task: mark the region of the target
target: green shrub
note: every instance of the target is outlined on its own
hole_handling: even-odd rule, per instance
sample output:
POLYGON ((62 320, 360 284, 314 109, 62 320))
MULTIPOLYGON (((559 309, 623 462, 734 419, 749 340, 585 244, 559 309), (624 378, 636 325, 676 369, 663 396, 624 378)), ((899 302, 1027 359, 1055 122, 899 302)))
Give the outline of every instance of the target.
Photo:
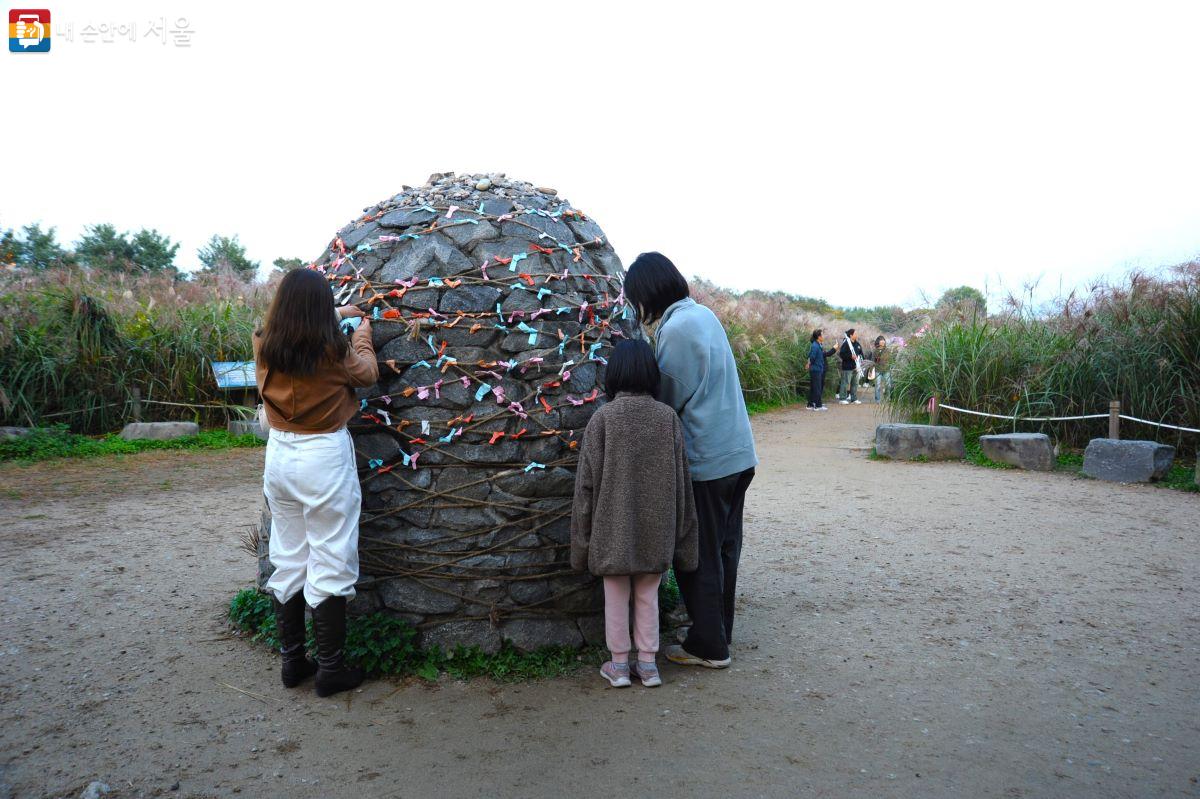
MULTIPOLYGON (((1098 287, 1086 298, 1068 300, 1052 313, 1035 313, 1015 305, 1007 314, 985 319, 955 319, 932 327, 922 338, 912 338, 893 370, 893 390, 887 401, 895 414, 913 419, 925 419, 927 401, 936 393, 945 404, 991 413, 1021 416, 1071 416, 1107 412, 1109 400, 1120 399, 1123 413, 1144 419, 1195 428, 1200 424, 1200 264, 1178 267, 1174 279, 1154 279, 1134 275, 1124 287, 1098 287)), ((942 418, 976 433, 1003 430, 1044 431, 1068 447, 1081 448, 1092 438, 1107 435, 1107 419, 1050 423, 1018 423, 945 412, 942 418)), ((1182 453, 1195 452, 1199 436, 1123 421, 1122 437, 1154 439, 1175 445, 1182 453)))
POLYGON ((219 276, 210 276, 194 282, 182 282, 165 275, 90 274, 76 269, 58 269, 25 276, 0 275, 0 425, 40 426, 60 422, 79 432, 100 433, 113 430, 131 418, 130 402, 136 389, 144 400, 143 415, 146 420, 187 418, 211 425, 226 421, 228 396, 217 389, 209 360, 249 360, 252 356, 251 336, 257 319, 261 319, 270 289, 219 276), (185 403, 202 407, 184 408, 159 402, 185 403))
POLYGON ((70 432, 63 424, 50 428, 41 428, 24 437, 0 441, 0 461, 39 461, 54 458, 84 458, 108 455, 134 453, 153 450, 212 450, 262 446, 266 443, 252 434, 234 435, 224 430, 201 431, 198 435, 169 440, 143 440, 127 441, 114 434, 96 437, 90 437, 70 432))
POLYGON ((659 605, 660 613, 668 613, 674 610, 682 600, 673 567, 667 571, 666 579, 660 583, 659 592, 659 605))

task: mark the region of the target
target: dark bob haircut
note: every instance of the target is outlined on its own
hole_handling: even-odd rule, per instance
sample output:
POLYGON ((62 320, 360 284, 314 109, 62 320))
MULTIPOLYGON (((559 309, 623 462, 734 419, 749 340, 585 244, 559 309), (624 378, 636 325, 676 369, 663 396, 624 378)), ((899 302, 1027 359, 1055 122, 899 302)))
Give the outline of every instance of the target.
POLYGON ((658 252, 650 252, 639 255, 627 270, 624 285, 626 296, 634 306, 640 320, 643 324, 650 324, 658 320, 669 306, 691 295, 687 281, 670 260, 658 252))
POLYGON ((848 337, 854 335, 856 331, 855 328, 850 328, 845 331, 845 335, 848 337))
POLYGON ((647 342, 640 340, 623 340, 616 345, 609 358, 606 369, 604 389, 607 398, 612 401, 619 392, 641 394, 648 394, 653 397, 657 396, 660 379, 660 373, 653 351, 647 342))
POLYGON ((821 337, 823 333, 823 329, 815 329, 812 333, 811 338, 811 342, 815 342, 821 337))

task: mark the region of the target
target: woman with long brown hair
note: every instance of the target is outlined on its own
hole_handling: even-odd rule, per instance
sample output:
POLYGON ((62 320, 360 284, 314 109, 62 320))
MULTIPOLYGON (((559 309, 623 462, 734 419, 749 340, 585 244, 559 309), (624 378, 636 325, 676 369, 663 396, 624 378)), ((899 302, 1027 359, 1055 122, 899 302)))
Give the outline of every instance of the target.
POLYGON ((363 672, 345 666, 343 656, 346 628, 346 602, 355 595, 354 585, 358 577, 358 531, 361 497, 353 444, 345 425, 360 407, 353 388, 373 385, 379 378, 368 319, 362 318, 349 340, 340 327, 342 318, 363 316, 361 309, 350 306, 335 309, 329 282, 317 271, 298 269, 288 273, 281 282, 262 329, 253 335, 257 381, 270 429, 265 461, 264 490, 272 518, 268 553, 274 570, 266 585, 273 597, 283 660, 281 675, 285 687, 294 687, 315 673, 317 695, 326 696, 359 686, 363 672), (305 657, 305 602, 312 609, 317 651, 316 663, 305 657))

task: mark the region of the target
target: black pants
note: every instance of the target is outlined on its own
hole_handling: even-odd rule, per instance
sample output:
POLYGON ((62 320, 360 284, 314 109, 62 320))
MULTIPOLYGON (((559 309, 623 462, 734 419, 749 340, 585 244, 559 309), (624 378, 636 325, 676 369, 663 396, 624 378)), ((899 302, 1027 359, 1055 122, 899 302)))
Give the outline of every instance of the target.
POLYGON ((822 407, 825 375, 825 371, 810 371, 810 385, 808 403, 809 407, 822 407))
POLYGON ((752 468, 736 474, 710 481, 693 481, 692 485, 699 525, 699 568, 694 572, 676 574, 677 584, 693 624, 682 646, 689 654, 706 659, 721 660, 729 657, 729 643, 732 639, 737 571, 742 547, 744 496, 756 470, 752 468))

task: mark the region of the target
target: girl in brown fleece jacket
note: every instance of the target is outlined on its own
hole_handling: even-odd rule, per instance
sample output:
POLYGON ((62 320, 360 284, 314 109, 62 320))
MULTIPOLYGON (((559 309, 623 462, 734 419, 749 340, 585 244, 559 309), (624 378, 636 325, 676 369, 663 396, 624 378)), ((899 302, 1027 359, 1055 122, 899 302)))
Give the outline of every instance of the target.
POLYGON ((670 566, 681 572, 696 570, 698 557, 697 523, 681 423, 674 410, 654 399, 661 376, 652 350, 645 341, 623 341, 616 346, 606 368, 605 389, 609 402, 594 414, 586 429, 576 477, 572 525, 571 566, 604 578, 606 641, 613 659, 601 667, 601 674, 614 688, 631 685, 629 611, 632 597, 634 616, 634 642, 639 653, 634 674, 648 687, 662 685, 655 660, 659 642, 658 588, 663 574, 670 566))

